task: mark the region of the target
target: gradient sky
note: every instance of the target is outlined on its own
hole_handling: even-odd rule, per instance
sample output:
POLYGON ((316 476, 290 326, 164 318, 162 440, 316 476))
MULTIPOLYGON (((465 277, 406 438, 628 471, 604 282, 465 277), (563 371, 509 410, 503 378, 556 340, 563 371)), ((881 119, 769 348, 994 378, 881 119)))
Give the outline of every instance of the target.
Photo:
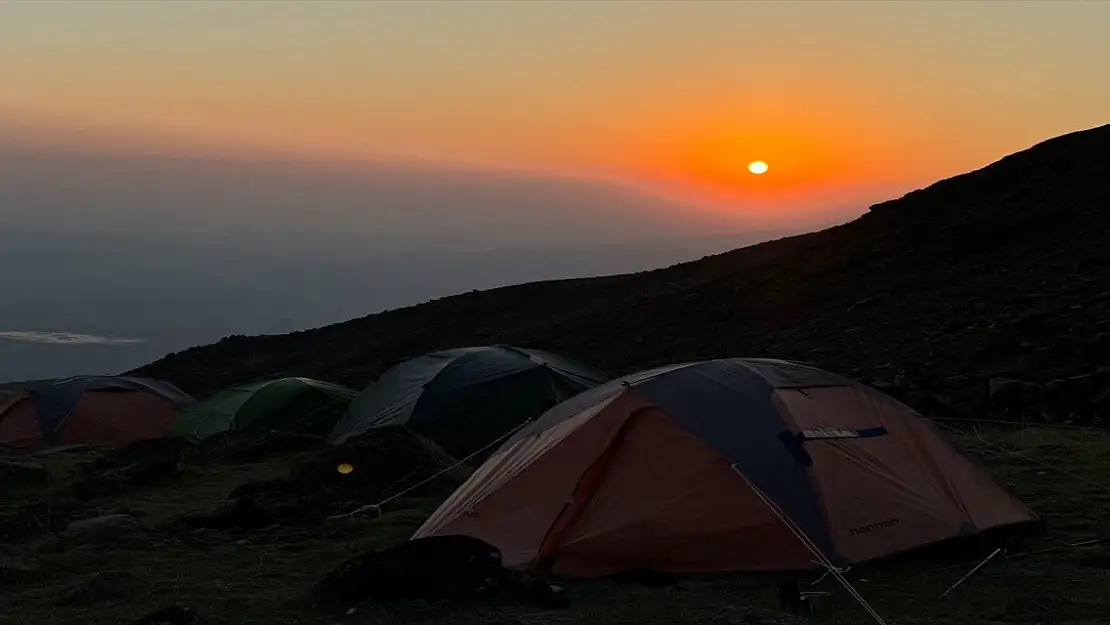
POLYGON ((213 155, 246 153, 307 159, 437 160, 592 176, 624 182, 718 211, 739 211, 772 224, 810 218, 836 206, 867 204, 978 167, 1051 136, 1110 122, 1110 82, 1104 78, 1110 53, 1110 2, 776 1, 492 1, 324 2, 230 1, 9 1, 0 3, 0 132, 20 142, 115 149, 200 150, 213 155), (747 161, 766 159, 772 171, 761 178, 744 173, 747 161))

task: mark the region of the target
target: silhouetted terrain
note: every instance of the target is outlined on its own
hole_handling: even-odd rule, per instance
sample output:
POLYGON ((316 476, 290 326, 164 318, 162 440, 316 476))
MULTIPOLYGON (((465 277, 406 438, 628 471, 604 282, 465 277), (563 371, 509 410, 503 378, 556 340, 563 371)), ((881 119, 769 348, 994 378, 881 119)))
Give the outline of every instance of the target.
POLYGON ((215 344, 171 355, 135 372, 170 379, 200 396, 232 384, 277 375, 307 375, 361 387, 396 359, 450 346, 498 342, 560 351, 618 373, 666 362, 720 356, 770 356, 806 361, 869 381, 910 388, 923 401, 969 408, 980 405, 991 379, 1018 378, 1041 383, 1093 373, 1110 358, 1110 125, 1054 138, 982 168, 874 206, 861 219, 816 233, 777 240, 665 269, 615 277, 542 282, 459 295, 314 330, 280 336, 232 337, 215 344))

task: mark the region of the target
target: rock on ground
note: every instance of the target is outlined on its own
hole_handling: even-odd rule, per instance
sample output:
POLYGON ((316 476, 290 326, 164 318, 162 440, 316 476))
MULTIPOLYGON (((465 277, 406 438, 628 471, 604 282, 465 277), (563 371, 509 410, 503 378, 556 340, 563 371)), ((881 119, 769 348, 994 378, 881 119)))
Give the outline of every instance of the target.
POLYGON ((813 625, 813 621, 797 616, 776 611, 762 609, 730 606, 724 609, 714 618, 712 622, 724 625, 813 625))
POLYGON ((132 622, 130 625, 189 625, 195 622, 196 616, 195 612, 189 607, 173 606, 167 606, 146 615, 132 622))
POLYGON ((87 606, 111 599, 127 598, 133 595, 139 580, 135 575, 124 571, 111 571, 96 573, 79 585, 64 592, 60 598, 60 603, 68 605, 81 606, 87 606))
POLYGON ((38 569, 23 565, 0 555, 0 589, 12 584, 17 584, 31 582, 37 580, 42 572, 38 569))
POLYGON ((38 463, 4 460, 0 460, 0 492, 13 488, 42 485, 50 482, 52 478, 51 472, 44 466, 38 463))
POLYGON ((101 513, 94 505, 79 500, 63 499, 32 504, 21 509, 13 515, 0 520, 0 542, 11 543, 20 543, 64 530, 72 522, 97 516, 101 513))
POLYGON ((1110 419, 1110 368, 1105 367, 1085 374, 1052 380, 1044 384, 1011 378, 992 378, 988 384, 989 411, 1002 416, 1019 416, 1048 422, 1059 421, 1068 421, 1086 425, 1098 425, 1110 419))
POLYGON ((127 548, 141 548, 149 546, 149 538, 133 517, 123 514, 112 514, 88 519, 72 523, 58 535, 60 547, 67 548, 83 545, 112 546, 127 548))

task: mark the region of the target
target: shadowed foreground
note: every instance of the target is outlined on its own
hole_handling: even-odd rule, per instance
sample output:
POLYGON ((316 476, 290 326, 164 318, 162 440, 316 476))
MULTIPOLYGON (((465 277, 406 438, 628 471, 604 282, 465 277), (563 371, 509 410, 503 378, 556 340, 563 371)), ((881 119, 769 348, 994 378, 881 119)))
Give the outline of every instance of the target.
MULTIPOLYGON (((348 557, 403 541, 435 507, 442 494, 425 494, 388 505, 380 519, 371 514, 314 525, 285 524, 255 531, 182 530, 170 522, 187 514, 212 512, 235 488, 248 481, 268 480, 285 475, 290 465, 316 454, 308 450, 292 458, 192 464, 174 481, 92 501, 101 511, 133 515, 147 536, 145 540, 104 545, 68 546, 52 535, 15 545, 0 543, 0 624, 125 623, 171 603, 193 608, 201 624, 331 624, 339 619, 310 608, 305 597, 314 583, 348 557)), ((1110 614, 1110 542, 991 561, 945 599, 936 599, 988 553, 981 549, 948 549, 869 566, 849 573, 857 588, 889 623, 1044 623, 1094 625, 1110 614)), ((609 580, 572 585, 569 609, 548 611, 509 601, 463 605, 423 602, 364 607, 346 620, 351 623, 624 623, 670 625, 676 623, 799 623, 804 621, 758 611, 778 607, 775 578, 749 575, 686 577, 670 588, 650 588, 609 580)), ((1110 487, 1098 484, 1110 473, 1110 434, 1026 428, 954 436, 968 454, 985 462, 1006 486, 1043 516, 1048 531, 1018 549, 1024 552, 1102 538, 1110 524, 1110 487)), ((47 489, 29 485, 4 493, 0 517, 7 517, 29 503, 63 496, 68 475, 94 452, 76 451, 36 458, 56 474, 47 489)), ((819 587, 834 592, 830 602, 809 620, 821 623, 870 623, 870 616, 828 578, 819 587)))

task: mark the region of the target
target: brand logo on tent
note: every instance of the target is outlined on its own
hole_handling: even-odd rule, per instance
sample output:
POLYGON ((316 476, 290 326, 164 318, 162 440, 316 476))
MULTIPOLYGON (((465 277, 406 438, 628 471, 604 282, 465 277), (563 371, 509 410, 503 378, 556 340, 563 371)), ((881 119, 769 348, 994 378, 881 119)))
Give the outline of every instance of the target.
POLYGON ((864 429, 845 429, 828 426, 819 426, 814 428, 801 431, 801 437, 806 440, 849 439, 867 438, 884 435, 888 433, 884 427, 880 427, 864 429))
POLYGON ((896 526, 901 522, 896 518, 892 518, 886 520, 849 529, 849 533, 853 536, 856 536, 874 531, 880 529, 888 528, 896 526))

